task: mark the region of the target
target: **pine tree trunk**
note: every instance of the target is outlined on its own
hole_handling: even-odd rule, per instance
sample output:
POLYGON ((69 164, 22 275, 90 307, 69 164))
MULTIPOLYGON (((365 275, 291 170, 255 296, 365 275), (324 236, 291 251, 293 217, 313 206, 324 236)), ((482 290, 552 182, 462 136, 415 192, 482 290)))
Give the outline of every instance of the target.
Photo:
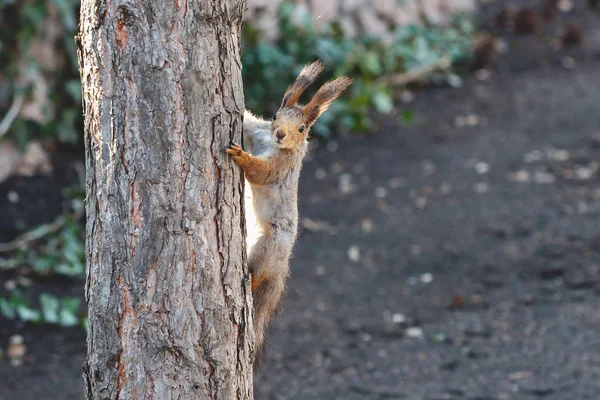
POLYGON ((224 149, 232 141, 241 142, 243 105, 240 52, 243 0, 82 0, 78 43, 84 108, 87 179, 87 264, 86 295, 89 311, 88 355, 84 368, 87 399, 252 399, 252 366, 251 297, 246 262, 243 204, 243 182, 240 170, 225 156, 224 149))

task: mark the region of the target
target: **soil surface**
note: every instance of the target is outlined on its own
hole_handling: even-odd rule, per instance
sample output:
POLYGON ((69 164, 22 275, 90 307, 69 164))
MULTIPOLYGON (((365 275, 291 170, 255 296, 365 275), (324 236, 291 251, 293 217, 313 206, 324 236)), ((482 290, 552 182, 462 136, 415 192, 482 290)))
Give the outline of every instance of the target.
MULTIPOLYGON (((597 400, 600 396, 600 72, 600 14, 587 10, 564 15, 545 33, 551 36, 564 21, 575 20, 584 27, 585 41, 583 48, 557 52, 540 34, 537 38, 503 35, 511 51, 501 58, 488 81, 468 76, 460 89, 431 88, 419 93, 409 107, 416 115, 412 124, 403 124, 390 117, 383 120, 379 133, 365 137, 343 137, 316 150, 304 169, 300 188, 301 232, 295 251, 286 303, 270 336, 269 353, 256 380, 256 399, 266 399, 557 400, 597 400)), ((0 320, 0 346, 5 349, 10 335, 23 334, 28 351, 24 364, 15 368, 5 359, 0 361, 0 400, 82 399, 81 366, 85 356, 85 338, 82 330, 24 326, 0 320)), ((17 218, 30 225, 51 220, 63 209, 59 189, 68 173, 59 177, 16 178, 0 186, 0 236, 4 242, 18 233, 17 218), (3 199, 17 188, 26 207, 13 207, 3 199), (32 200, 43 195, 45 205, 32 200)), ((38 289, 82 294, 83 282, 64 280, 33 286, 38 289)), ((492 5, 483 12, 484 22, 491 21, 497 10, 492 5)), ((0 274, 0 284, 13 277, 0 274)))

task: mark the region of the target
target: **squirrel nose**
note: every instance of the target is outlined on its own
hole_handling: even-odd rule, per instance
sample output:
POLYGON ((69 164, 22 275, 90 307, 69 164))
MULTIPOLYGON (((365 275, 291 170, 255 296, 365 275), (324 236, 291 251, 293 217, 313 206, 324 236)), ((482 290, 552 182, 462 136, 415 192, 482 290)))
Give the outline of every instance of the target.
POLYGON ((285 133, 281 132, 282 131, 278 131, 276 132, 276 136, 278 139, 282 139, 286 136, 285 133))

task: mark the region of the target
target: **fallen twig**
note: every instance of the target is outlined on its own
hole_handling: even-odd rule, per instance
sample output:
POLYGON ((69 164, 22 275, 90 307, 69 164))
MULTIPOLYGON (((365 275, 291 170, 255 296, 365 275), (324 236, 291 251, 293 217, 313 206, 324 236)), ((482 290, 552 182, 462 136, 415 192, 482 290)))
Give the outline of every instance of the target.
POLYGON ((21 109, 23 102, 24 98, 24 94, 17 94, 14 99, 12 105, 0 124, 0 138, 2 138, 6 133, 8 131, 14 120, 18 115, 21 109))
POLYGON ((83 214, 83 209, 75 212, 70 216, 61 215, 51 223, 45 224, 38 227, 19 236, 11 242, 0 243, 0 253, 13 251, 24 247, 29 243, 59 230, 66 225, 69 219, 74 219, 78 220, 83 214))
POLYGON ((403 86, 426 78, 429 74, 438 70, 444 70, 449 68, 452 64, 450 57, 444 56, 439 59, 435 62, 424 66, 420 68, 401 73, 384 75, 375 82, 392 86, 403 86))

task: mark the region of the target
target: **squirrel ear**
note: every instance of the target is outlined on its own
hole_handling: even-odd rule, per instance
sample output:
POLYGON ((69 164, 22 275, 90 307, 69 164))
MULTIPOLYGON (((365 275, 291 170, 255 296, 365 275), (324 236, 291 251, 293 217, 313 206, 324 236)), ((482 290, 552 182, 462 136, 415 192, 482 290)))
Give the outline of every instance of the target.
POLYGON ((304 108, 305 121, 308 126, 311 126, 323 112, 327 110, 331 103, 337 99, 352 83, 354 79, 347 77, 340 77, 323 85, 317 92, 309 103, 304 108))
POLYGON ((302 94, 307 88, 311 84, 315 81, 324 68, 324 67, 320 59, 310 64, 305 65, 293 84, 287 89, 284 95, 281 107, 282 108, 295 105, 302 94))

